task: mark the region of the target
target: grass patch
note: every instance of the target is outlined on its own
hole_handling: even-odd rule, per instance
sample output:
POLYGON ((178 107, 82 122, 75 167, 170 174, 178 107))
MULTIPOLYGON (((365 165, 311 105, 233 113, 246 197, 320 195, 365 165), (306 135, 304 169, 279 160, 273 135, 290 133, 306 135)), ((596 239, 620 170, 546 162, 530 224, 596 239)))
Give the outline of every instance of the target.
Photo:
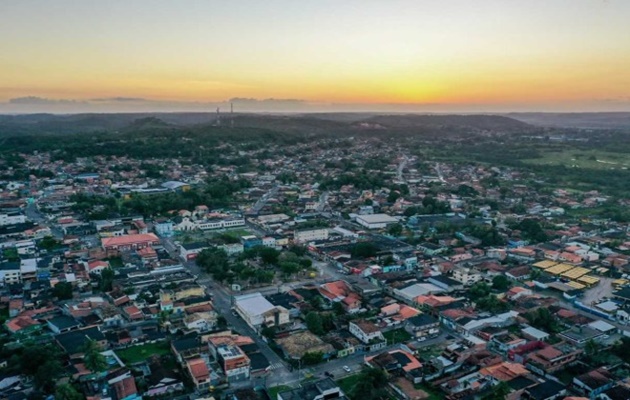
POLYGON ((413 385, 416 389, 421 390, 427 393, 430 396, 425 400, 440 400, 444 398, 443 393, 436 389, 425 384, 421 384, 417 385, 413 385))
POLYGON ((342 390, 346 394, 350 392, 351 390, 356 384, 360 379, 362 375, 358 373, 358 374, 353 375, 337 380, 336 382, 342 390))
POLYGON ((271 399, 277 399, 277 395, 279 392, 291 389, 291 387, 284 385, 278 385, 280 386, 275 386, 267 389, 268 394, 271 399))
POLYGON ((388 344, 403 343, 408 341, 413 337, 405 329, 401 328, 386 332, 383 334, 388 344))
POLYGON ((547 165, 558 166, 563 165, 570 168, 599 169, 606 170, 617 169, 621 169, 630 167, 630 157, 624 154, 618 153, 614 153, 598 150, 587 150, 572 148, 568 148, 558 151, 551 151, 547 149, 541 152, 542 158, 524 159, 522 161, 527 164, 540 165, 547 165))
POLYGON ((125 349, 115 350, 115 352, 120 358, 120 359, 126 363, 132 363, 130 364, 141 362, 155 355, 161 356, 170 353, 170 349, 167 343, 152 343, 138 346, 133 346, 125 349))

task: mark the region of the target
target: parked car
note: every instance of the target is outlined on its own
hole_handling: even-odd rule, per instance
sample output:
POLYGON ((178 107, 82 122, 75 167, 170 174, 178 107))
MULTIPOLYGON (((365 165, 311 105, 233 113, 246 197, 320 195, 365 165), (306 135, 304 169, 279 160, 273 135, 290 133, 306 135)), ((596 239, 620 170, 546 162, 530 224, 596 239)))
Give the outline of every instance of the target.
POLYGON ((350 366, 349 368, 347 365, 344 365, 343 368, 346 372, 351 372, 350 366))

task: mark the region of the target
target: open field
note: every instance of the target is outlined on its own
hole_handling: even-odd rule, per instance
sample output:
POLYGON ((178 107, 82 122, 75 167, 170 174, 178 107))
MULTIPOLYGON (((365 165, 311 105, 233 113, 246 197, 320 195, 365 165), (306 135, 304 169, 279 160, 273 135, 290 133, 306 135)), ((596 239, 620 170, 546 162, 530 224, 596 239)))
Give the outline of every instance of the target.
POLYGON ((349 393, 359 380, 361 376, 360 374, 354 374, 356 375, 351 375, 336 381, 337 383, 344 393, 349 393))
POLYGON ((160 356, 169 353, 170 349, 166 343, 151 343, 146 345, 134 346, 125 349, 115 350, 115 353, 126 363, 131 363, 131 364, 144 361, 150 357, 156 355, 160 356))
POLYGON ((630 168, 630 155, 626 154, 609 152, 597 150, 588 150, 569 148, 558 151, 547 150, 543 152, 541 158, 523 159, 522 161, 527 164, 541 165, 562 166, 573 168, 596 169, 612 170, 617 169, 626 169, 630 168))

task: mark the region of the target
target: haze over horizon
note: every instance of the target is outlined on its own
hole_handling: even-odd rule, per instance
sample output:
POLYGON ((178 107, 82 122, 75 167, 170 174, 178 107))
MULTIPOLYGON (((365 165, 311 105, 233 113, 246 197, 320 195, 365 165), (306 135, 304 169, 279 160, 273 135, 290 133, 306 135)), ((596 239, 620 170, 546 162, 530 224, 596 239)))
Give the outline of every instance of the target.
POLYGON ((541 111, 545 112, 630 111, 630 39, 627 18, 630 14, 630 2, 618 0, 567 0, 518 2, 499 0, 398 1, 296 2, 278 0, 269 2, 147 1, 55 1, 30 0, 0 4, 0 36, 9 40, 0 41, 0 113, 52 112, 57 113, 95 112, 208 111, 234 103, 237 111, 288 112, 380 111, 389 112, 481 112, 541 111))

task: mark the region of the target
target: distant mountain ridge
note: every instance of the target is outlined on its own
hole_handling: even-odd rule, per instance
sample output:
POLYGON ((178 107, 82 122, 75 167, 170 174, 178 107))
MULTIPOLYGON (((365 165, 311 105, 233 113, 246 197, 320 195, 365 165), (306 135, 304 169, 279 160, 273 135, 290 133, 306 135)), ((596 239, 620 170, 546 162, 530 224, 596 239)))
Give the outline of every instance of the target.
MULTIPOLYGON (((220 126, 225 127, 255 128, 284 133, 294 133, 346 132, 350 134, 357 129, 376 126, 380 129, 402 132, 409 130, 410 134, 445 128, 469 129, 475 131, 485 131, 510 132, 526 130, 532 127, 526 123, 506 116, 494 115, 432 115, 404 114, 382 115, 378 114, 346 113, 337 117, 333 114, 291 114, 287 115, 269 114, 232 114, 225 113, 220 115, 220 126)), ((62 115, 50 114, 0 115, 0 136, 13 136, 47 134, 62 134, 122 132, 132 132, 137 130, 190 128, 198 130, 208 126, 217 126, 217 115, 213 113, 122 113, 118 114, 82 114, 62 115)))
POLYGON ((612 129, 617 128, 630 129, 630 112, 599 112, 595 113, 513 113, 505 114, 505 116, 536 126, 560 127, 571 128, 598 129, 612 129))

